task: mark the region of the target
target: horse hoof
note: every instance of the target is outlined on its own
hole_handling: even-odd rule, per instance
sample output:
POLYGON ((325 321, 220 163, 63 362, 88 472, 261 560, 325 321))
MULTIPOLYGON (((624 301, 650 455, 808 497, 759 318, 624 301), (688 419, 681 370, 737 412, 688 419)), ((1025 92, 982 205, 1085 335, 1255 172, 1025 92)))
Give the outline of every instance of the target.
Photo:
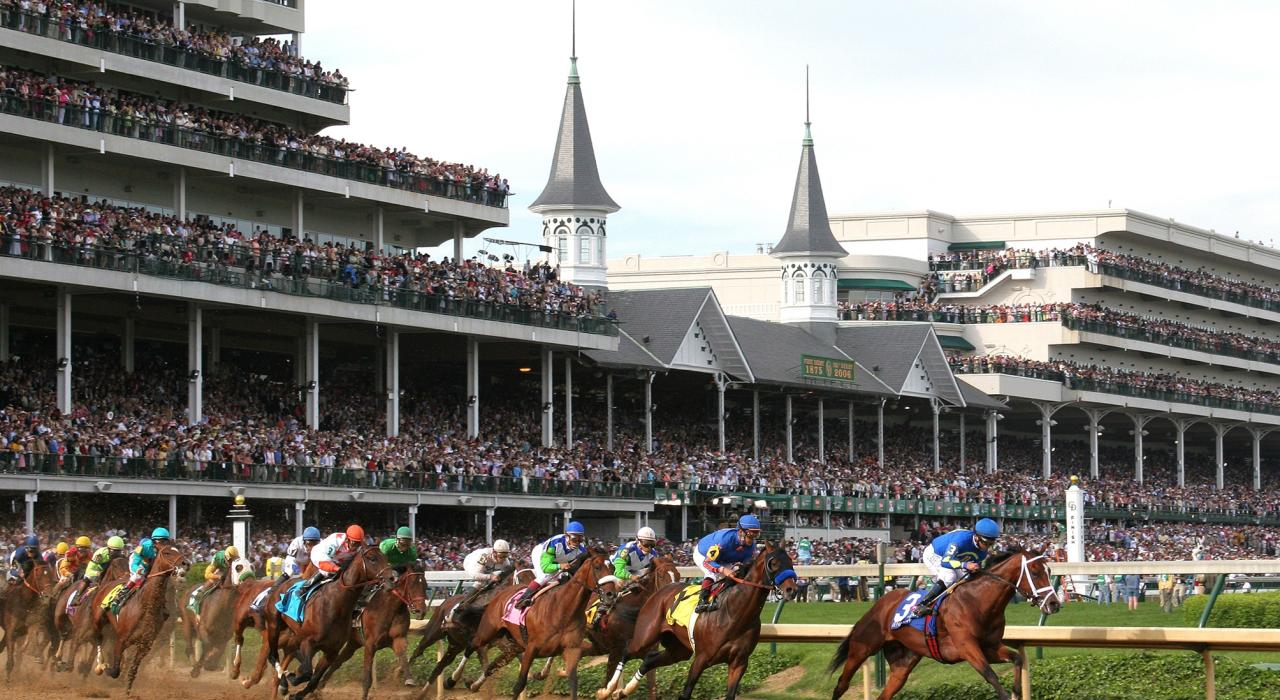
POLYGON ((404 682, 404 686, 415 687, 419 684, 412 678, 406 678, 404 682))
POLYGON ((608 700, 611 695, 610 691, 606 688, 601 688, 596 692, 596 696, 597 700, 608 700))
POLYGON ((246 679, 241 682, 241 684, 243 688, 248 689, 253 685, 250 679, 246 679))
POLYGON ((455 687, 457 681, 450 677, 446 677, 443 682, 443 686, 447 689, 451 689, 455 687))

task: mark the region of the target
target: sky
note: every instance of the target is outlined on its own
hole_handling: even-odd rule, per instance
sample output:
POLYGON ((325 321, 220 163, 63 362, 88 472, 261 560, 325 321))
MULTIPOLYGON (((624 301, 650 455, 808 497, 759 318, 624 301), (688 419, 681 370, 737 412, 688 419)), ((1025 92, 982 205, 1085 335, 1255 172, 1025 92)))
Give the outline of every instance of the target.
MULTIPOLYGON (((622 210, 610 216, 609 257, 753 252, 757 243, 777 242, 785 226, 803 133, 805 64, 810 65, 813 133, 829 213, 932 209, 954 215, 1126 207, 1265 244, 1280 238, 1280 139, 1277 134, 1280 2, 1109 2, 941 1, 847 2, 739 0, 614 2, 578 0, 576 45, 582 85, 602 181, 622 210)), ((421 0, 308 0, 303 55, 340 70, 352 80, 351 124, 325 132, 498 171, 512 183, 511 227, 488 232, 501 238, 537 242, 539 218, 525 209, 541 190, 548 174, 571 52, 570 0, 487 0, 476 2, 421 0)))

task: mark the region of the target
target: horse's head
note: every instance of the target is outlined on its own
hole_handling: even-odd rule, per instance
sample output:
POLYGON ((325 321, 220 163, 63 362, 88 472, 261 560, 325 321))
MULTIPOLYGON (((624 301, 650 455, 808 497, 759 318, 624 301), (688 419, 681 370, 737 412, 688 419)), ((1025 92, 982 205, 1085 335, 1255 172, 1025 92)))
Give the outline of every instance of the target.
POLYGON ((678 570, 670 556, 656 556, 652 561, 649 571, 649 575, 652 581, 652 587, 657 588, 680 581, 681 577, 678 570))
POLYGON ((984 571, 1003 580, 1014 587, 1016 591, 1046 614, 1053 614, 1061 610, 1062 602, 1052 582, 1048 568, 1048 559, 1042 551, 1027 551, 1016 547, 1008 550, 990 560, 984 571))
POLYGON ((187 561, 181 550, 168 542, 158 545, 155 560, 151 569, 153 575, 164 574, 180 575, 179 571, 184 574, 187 567, 187 561))
POLYGON ((617 586, 602 586, 600 582, 607 577, 612 578, 612 571, 608 559, 608 553, 603 550, 593 549, 580 554, 571 565, 570 570, 575 580, 582 584, 587 589, 595 592, 602 602, 607 605, 612 605, 617 596, 617 586))
POLYGON ((798 593, 797 577, 792 560, 785 548, 776 545, 772 542, 766 542, 761 556, 765 578, 775 587, 787 602, 795 599, 798 593))
POLYGON ((380 579, 384 581, 393 583, 396 579, 396 572, 390 565, 377 545, 366 545, 359 548, 354 555, 343 568, 340 574, 342 583, 346 586, 353 587, 374 582, 380 579))
POLYGON ((410 571, 400 576, 395 589, 395 594, 405 602, 409 612, 412 616, 420 618, 425 615, 427 608, 427 586, 424 574, 419 571, 410 571))
POLYGON ((25 577, 25 584, 35 593, 39 596, 44 597, 51 593, 53 587, 57 581, 57 577, 50 565, 45 562, 41 561, 36 563, 25 577))

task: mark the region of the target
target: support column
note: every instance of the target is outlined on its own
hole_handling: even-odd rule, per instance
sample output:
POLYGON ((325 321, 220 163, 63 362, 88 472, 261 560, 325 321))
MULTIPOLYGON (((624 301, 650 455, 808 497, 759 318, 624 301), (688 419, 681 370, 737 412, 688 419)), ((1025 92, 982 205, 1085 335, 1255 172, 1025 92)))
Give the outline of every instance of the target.
POLYGON ((1055 404, 1047 402, 1034 402, 1041 415, 1041 419, 1036 422, 1041 426, 1042 456, 1042 479, 1049 479, 1052 473, 1052 456, 1051 429, 1056 423, 1051 417, 1066 404, 1055 404))
POLYGON ((723 375, 717 374, 715 378, 717 389, 717 419, 718 449, 722 455, 725 451, 726 447, 725 424, 725 396, 727 381, 723 375))
POLYGON ((8 362, 10 358, 10 304, 6 302, 0 302, 0 363, 8 362))
POLYGON ((1215 465, 1216 477, 1215 482, 1217 491, 1224 488, 1225 477, 1224 440, 1225 434, 1235 427, 1237 424, 1229 423, 1213 423, 1212 426, 1215 433, 1215 465))
POLYGON ((639 531, 643 526, 642 513, 639 511, 634 511, 634 529, 637 536, 639 531))
POLYGON ((572 384, 573 362, 573 358, 572 353, 566 353, 564 362, 565 370, 564 384, 565 390, 565 398, 564 402, 565 408, 564 424, 565 434, 565 445, 566 449, 572 449, 574 442, 573 437, 573 398, 572 400, 573 388, 572 384))
POLYGON ((645 454, 652 454, 653 450, 653 407, 652 384, 656 376, 654 372, 650 371, 647 375, 645 386, 645 454))
POLYGON ((986 418, 986 444, 987 448, 986 452, 987 458, 986 472, 989 474, 995 474, 998 468, 998 454, 997 450, 998 446, 997 440, 998 436, 997 425, 999 419, 999 415, 996 410, 992 409, 987 411, 986 418))
POLYGON ((55 192, 56 149, 53 143, 46 142, 43 155, 41 162, 41 190, 44 195, 51 198, 55 192))
POLYGON ((296 190, 291 214, 291 227, 294 235, 298 240, 302 240, 305 236, 304 193, 302 189, 296 190))
POLYGON ((688 542, 688 505, 682 502, 680 513, 681 517, 680 524, 681 542, 688 542))
POLYGON ((34 512, 34 508, 39 496, 38 492, 29 492, 24 494, 25 508, 25 528, 26 534, 30 535, 35 534, 34 512))
POLYGON ((375 250, 380 254, 385 246, 384 232, 385 214, 383 207, 375 205, 372 216, 372 227, 371 236, 375 250))
POLYGON ((301 537, 306 525, 304 523, 306 507, 306 501, 294 501, 295 516, 294 520, 295 528, 295 537, 301 537))
POLYGON ((1252 437, 1253 490, 1257 491, 1261 491, 1261 440, 1273 430, 1250 426, 1249 431, 1252 437))
POLYGON ((293 32, 291 35, 291 52, 294 57, 301 57, 301 42, 302 34, 299 32, 293 32))
POLYGON ((386 436, 391 437, 398 437, 400 429, 400 331, 388 328, 385 333, 385 356, 384 365, 385 377, 384 386, 386 393, 386 436))
POLYGON ((544 347, 540 349, 541 357, 541 394, 542 426, 542 447, 552 447, 554 443, 554 400, 553 353, 550 348, 544 347))
POLYGON ((179 538, 178 525, 178 495, 171 494, 168 498, 168 529, 174 542, 179 538))
POLYGON ((496 508, 492 507, 487 507, 485 510, 485 540, 486 544, 491 545, 493 541, 493 527, 496 508))
POLYGON ((878 406, 877 427, 877 450, 878 468, 883 470, 885 465, 884 432, 884 409, 887 399, 881 398, 878 406))
POLYGON ((176 217, 180 220, 188 218, 187 195, 187 174, 186 167, 178 167, 174 177, 173 192, 173 207, 176 217))
POLYGON ((72 411, 72 302, 70 292, 61 287, 57 289, 56 346, 55 354, 57 366, 56 387, 56 406, 64 415, 72 411))
POLYGON ((307 346, 305 333, 304 329, 304 335, 300 337, 296 338, 296 344, 294 361, 293 365, 294 373, 294 381, 295 385, 300 387, 305 386, 308 374, 306 369, 307 355, 307 346))
POLYGON ((210 339, 209 354, 210 365, 213 367, 220 365, 222 344, 221 340, 222 336, 222 328, 215 326, 210 328, 209 341, 210 339))
POLYGON ((760 399, 758 390, 752 390, 752 419, 753 459, 759 460, 760 456, 760 399))
POLYGON ((1100 425, 1100 420, 1115 409, 1099 409, 1081 408, 1090 420, 1087 429, 1089 433, 1090 457, 1090 477, 1097 480, 1100 474, 1099 461, 1099 445, 1100 433, 1105 430, 1100 425))
POLYGON ((818 403, 817 417, 818 421, 818 459, 820 464, 825 464, 825 416, 824 403, 823 399, 819 398, 818 403))
POLYGON ((179 1, 174 3, 173 11, 174 25, 178 30, 186 30, 185 17, 185 2, 179 1))
POLYGON ((933 468, 935 472, 940 471, 940 414, 942 410, 941 403, 936 399, 930 399, 932 415, 932 433, 933 455, 933 468))
POLYGON ((1144 437, 1148 434, 1144 426, 1149 423, 1153 416, 1152 415, 1136 414, 1129 414, 1134 423, 1134 429, 1130 431, 1134 438, 1135 455, 1134 459, 1135 473, 1135 481, 1140 484, 1144 481, 1144 437))
POLYGON ((135 371, 136 323, 136 319, 131 316, 125 316, 121 345, 122 367, 126 373, 131 374, 135 371))
POLYGON ((416 522, 419 506, 417 505, 412 505, 408 507, 408 526, 412 534, 415 541, 416 541, 416 522))
POLYGON ((320 337, 319 322, 309 316, 306 320, 305 350, 306 364, 306 423, 312 430, 318 430, 320 425, 320 408, 319 343, 320 337))
POLYGON ((480 409, 479 340, 473 337, 468 337, 466 343, 466 420, 467 438, 473 439, 479 436, 480 409))
POLYGON ((606 409, 606 447, 608 451, 612 452, 614 448, 614 436, 613 411, 614 407, 613 388, 613 376, 611 372, 606 372, 606 392, 605 397, 606 409))
POLYGON ((455 222, 453 237, 453 255, 455 263, 459 261, 463 260, 463 243, 465 239, 465 224, 460 221, 455 222))
POLYGON ((61 501, 63 512, 63 527, 68 529, 72 527, 72 495, 69 493, 64 493, 61 501))
POLYGON ((847 458, 850 463, 855 462, 855 450, 854 446, 855 440, 855 410, 853 401, 847 401, 847 440, 848 444, 847 451, 847 458))
POLYGON ((794 463, 793 442, 793 413, 792 396, 788 393, 785 397, 785 437, 786 457, 787 463, 794 463))
POLYGON ((189 303, 187 317, 188 331, 187 335, 188 363, 188 391, 187 414, 189 424, 194 425, 202 422, 203 416, 203 378, 202 374, 203 356, 203 309, 195 303, 189 303))
POLYGON ((1177 484, 1180 489, 1185 486, 1185 434, 1187 429, 1197 421, 1192 420, 1181 419, 1172 419, 1171 421, 1175 428, 1175 446, 1177 477, 1177 484))

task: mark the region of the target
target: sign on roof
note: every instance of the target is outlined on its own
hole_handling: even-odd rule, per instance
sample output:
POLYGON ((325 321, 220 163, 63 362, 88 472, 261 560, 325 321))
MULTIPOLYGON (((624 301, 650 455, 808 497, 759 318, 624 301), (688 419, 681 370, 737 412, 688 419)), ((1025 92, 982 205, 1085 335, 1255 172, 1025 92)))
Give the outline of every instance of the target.
POLYGON ((855 363, 849 360, 835 359, 809 355, 802 355, 801 373, 803 379, 812 379, 851 382, 855 382, 855 363))

